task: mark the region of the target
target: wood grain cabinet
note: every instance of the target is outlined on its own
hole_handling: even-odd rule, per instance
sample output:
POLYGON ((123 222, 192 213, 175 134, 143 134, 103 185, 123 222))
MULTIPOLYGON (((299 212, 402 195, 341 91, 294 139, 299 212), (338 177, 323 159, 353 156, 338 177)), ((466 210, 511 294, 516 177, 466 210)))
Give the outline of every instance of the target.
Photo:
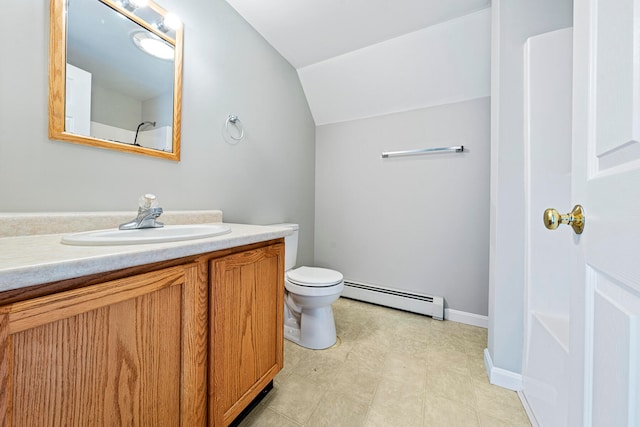
POLYGON ((210 320, 211 324, 210 357, 210 425, 225 426, 235 419, 272 379, 282 367, 284 287, 283 258, 284 245, 280 244, 231 255, 211 261, 211 281, 210 320))
POLYGON ((2 360, 2 385, 0 414, 4 414, 4 426, 59 426, 120 425, 187 426, 196 425, 207 413, 195 404, 204 402, 206 384, 202 379, 206 369, 206 306, 201 300, 208 292, 199 279, 197 265, 170 268, 11 304, 0 308, 0 348, 2 360))
POLYGON ((116 279, 99 283, 93 278, 89 285, 12 302, 0 304, 0 426, 206 426, 226 426, 282 368, 283 243, 265 246, 254 245, 248 250, 227 250, 131 270, 141 274, 115 273, 116 279))

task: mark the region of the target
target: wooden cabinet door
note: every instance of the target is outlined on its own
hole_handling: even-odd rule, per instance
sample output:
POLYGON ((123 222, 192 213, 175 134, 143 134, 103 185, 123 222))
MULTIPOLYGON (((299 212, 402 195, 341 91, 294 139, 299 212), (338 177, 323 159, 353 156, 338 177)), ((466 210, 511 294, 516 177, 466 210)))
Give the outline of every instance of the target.
POLYGON ((205 263, 171 268, 11 304, 0 308, 0 426, 89 426, 112 425, 143 426, 196 426, 206 424, 207 283, 205 263))
POLYGON ((232 422, 272 379, 282 367, 283 347, 284 271, 284 244, 277 244, 236 254, 211 261, 211 291, 210 306, 211 337, 210 363, 211 368, 209 396, 210 400, 210 426, 225 426, 232 422))

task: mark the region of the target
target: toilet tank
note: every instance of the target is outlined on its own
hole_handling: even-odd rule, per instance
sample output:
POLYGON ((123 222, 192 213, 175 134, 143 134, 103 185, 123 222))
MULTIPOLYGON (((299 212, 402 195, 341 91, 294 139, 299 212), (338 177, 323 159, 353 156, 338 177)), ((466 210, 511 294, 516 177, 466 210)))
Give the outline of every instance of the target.
POLYGON ((285 243, 285 260, 284 265, 285 271, 292 269, 296 264, 298 243, 299 225, 297 224, 286 223, 284 224, 273 224, 272 226, 289 228, 294 231, 292 234, 284 237, 285 243))

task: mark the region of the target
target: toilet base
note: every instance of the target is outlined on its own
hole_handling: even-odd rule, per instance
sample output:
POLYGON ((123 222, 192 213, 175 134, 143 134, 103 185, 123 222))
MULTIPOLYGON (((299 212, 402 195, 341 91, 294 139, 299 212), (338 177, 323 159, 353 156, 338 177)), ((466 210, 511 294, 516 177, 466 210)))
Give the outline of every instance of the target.
POLYGON ((336 343, 337 339, 335 324, 331 305, 317 308, 309 308, 303 309, 301 313, 296 313, 290 309, 285 302, 285 313, 284 336, 286 339, 303 347, 311 349, 325 349, 331 347, 336 343))

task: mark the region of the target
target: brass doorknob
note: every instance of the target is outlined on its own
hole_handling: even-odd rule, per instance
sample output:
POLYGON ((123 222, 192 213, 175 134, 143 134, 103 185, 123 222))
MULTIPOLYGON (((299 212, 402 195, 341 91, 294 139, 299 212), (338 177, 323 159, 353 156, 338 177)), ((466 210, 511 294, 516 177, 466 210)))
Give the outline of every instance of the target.
POLYGON ((583 230, 584 230, 585 218, 583 209, 581 205, 576 205, 570 213, 562 215, 555 209, 551 208, 544 211, 543 220, 546 228, 550 230, 555 230, 560 224, 567 224, 571 226, 576 234, 582 234, 583 230))

